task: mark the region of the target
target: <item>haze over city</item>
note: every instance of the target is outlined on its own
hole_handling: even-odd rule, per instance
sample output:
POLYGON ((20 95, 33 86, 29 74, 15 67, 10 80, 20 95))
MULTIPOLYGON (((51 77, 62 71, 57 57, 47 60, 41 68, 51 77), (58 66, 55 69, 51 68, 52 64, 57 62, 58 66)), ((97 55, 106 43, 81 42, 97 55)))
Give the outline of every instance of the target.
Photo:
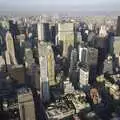
POLYGON ((0 10, 3 11, 33 11, 33 12, 36 11, 118 11, 120 10, 119 5, 120 7, 120 1, 118 0, 69 0, 71 1, 67 0, 10 0, 12 1, 6 0, 0 0, 0 10))

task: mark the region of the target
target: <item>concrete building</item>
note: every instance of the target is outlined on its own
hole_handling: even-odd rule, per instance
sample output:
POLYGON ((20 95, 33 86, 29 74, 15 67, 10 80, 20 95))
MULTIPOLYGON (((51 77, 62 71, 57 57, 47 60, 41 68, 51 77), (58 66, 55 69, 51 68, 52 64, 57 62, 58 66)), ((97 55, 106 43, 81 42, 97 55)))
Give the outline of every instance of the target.
POLYGON ((102 37, 103 38, 107 36, 107 29, 105 25, 101 25, 99 32, 99 37, 102 37))
POLYGON ((79 73, 80 71, 79 78, 80 87, 82 87, 82 88, 88 85, 89 85, 89 67, 85 64, 81 64, 80 69, 79 73))
POLYGON ((14 47, 13 39, 10 32, 7 32, 5 37, 6 47, 5 56, 6 60, 6 64, 17 64, 15 56, 15 52, 14 47))
POLYGON ((116 35, 119 36, 120 36, 120 16, 118 16, 117 23, 116 35))
POLYGON ((47 57, 48 71, 48 75, 49 85, 51 86, 56 84, 55 77, 55 65, 54 54, 51 46, 49 45, 48 44, 47 49, 48 50, 47 57))
POLYGON ((29 70, 34 62, 33 53, 31 49, 29 48, 25 48, 24 55, 24 60, 26 68, 29 68, 29 70))
POLYGON ((40 93, 41 97, 42 101, 43 99, 43 102, 48 102, 50 98, 49 88, 48 77, 47 61, 47 60, 46 56, 42 56, 40 57, 39 57, 40 71, 40 91, 41 95, 40 93))
POLYGON ((79 46, 79 61, 85 63, 89 65, 93 64, 94 66, 94 64, 97 65, 98 55, 98 50, 94 48, 90 47, 79 46))
POLYGON ((16 57, 18 64, 23 64, 24 62, 24 49, 25 39, 25 35, 23 34, 18 35, 16 36, 15 45, 15 51, 16 57), (19 54, 18 55, 18 53, 19 53, 19 54))
POLYGON ((5 61, 3 57, 4 56, 0 56, 0 70, 2 66, 5 65, 5 61))
POLYGON ((92 47, 95 47, 96 35, 96 33, 92 31, 90 31, 88 35, 88 45, 92 47))
POLYGON ((79 61, 83 63, 83 64, 87 64, 89 69, 89 73, 90 71, 89 76, 89 83, 93 83, 94 80, 95 82, 97 72, 97 68, 98 58, 98 50, 94 48, 90 47, 85 47, 81 48, 80 46, 79 51, 79 61))
POLYGON ((47 61, 47 67, 48 75, 47 73, 48 77, 49 85, 52 86, 56 84, 55 77, 55 65, 54 54, 50 44, 44 43, 45 42, 41 43, 40 43, 38 47, 39 57, 44 56, 46 57, 47 61))
POLYGON ((72 85, 72 84, 69 79, 68 77, 66 81, 65 80, 63 84, 64 88, 63 86, 64 90, 64 94, 73 93, 75 91, 73 86, 72 85))
POLYGON ((115 36, 114 39, 113 45, 114 53, 115 55, 119 55, 120 53, 120 37, 119 36, 115 36))
POLYGON ((70 69, 69 70, 71 74, 73 70, 75 70, 77 62, 77 50, 74 48, 71 53, 70 62, 70 69))
POLYGON ((10 76, 16 83, 17 84, 21 85, 19 84, 25 84, 25 69, 23 65, 14 65, 8 68, 8 72, 10 76))
POLYGON ((26 90, 22 89, 24 90, 19 91, 18 96, 18 103, 20 116, 20 120, 36 120, 35 109, 34 100, 33 99, 33 95, 31 91, 32 90, 26 89, 28 90, 24 89, 26 90))
POLYGON ((74 24, 72 23, 58 23, 57 30, 58 31, 57 36, 56 44, 57 46, 60 42, 61 40, 63 43, 63 56, 68 57, 69 52, 68 54, 69 51, 70 53, 71 48, 74 47, 74 24))
POLYGON ((81 62, 85 62, 86 64, 87 60, 87 57, 88 49, 85 47, 81 45, 80 44, 78 50, 79 48, 79 61, 81 62))
POLYGON ((76 37, 77 40, 77 43, 82 43, 83 41, 82 42, 82 37, 81 32, 77 31, 79 32, 76 32, 77 39, 76 37))
POLYGON ((38 39, 40 41, 49 41, 50 39, 50 32, 49 23, 38 23, 37 25, 38 39))
POLYGON ((88 53, 87 64, 90 65, 97 65, 98 57, 98 50, 94 48, 90 47, 88 49, 88 53))
POLYGON ((38 85, 36 86, 38 90, 41 90, 39 91, 43 93, 41 93, 42 95, 42 99, 46 102, 48 102, 50 98, 49 91, 49 87, 52 86, 56 85, 57 81, 56 83, 55 76, 55 63, 53 51, 50 44, 42 42, 41 42, 39 43, 38 44, 38 50, 40 70, 37 69, 36 72, 36 83, 40 84, 39 85, 38 87, 38 85), (37 73, 40 71, 40 74, 37 73), (37 78, 39 75, 39 79, 37 78))
POLYGON ((116 37, 114 37, 113 48, 113 53, 115 57, 114 56, 114 60, 115 68, 119 69, 114 71, 118 72, 120 69, 120 37, 118 36, 116 37))
POLYGON ((113 74, 113 61, 112 56, 108 56, 106 60, 105 58, 104 65, 103 73, 106 73, 113 74))

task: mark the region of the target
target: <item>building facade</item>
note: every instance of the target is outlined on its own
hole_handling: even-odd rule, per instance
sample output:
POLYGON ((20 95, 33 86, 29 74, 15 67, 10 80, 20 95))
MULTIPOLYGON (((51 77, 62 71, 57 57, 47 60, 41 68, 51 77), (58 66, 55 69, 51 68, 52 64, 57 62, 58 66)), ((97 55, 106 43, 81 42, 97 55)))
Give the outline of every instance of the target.
POLYGON ((58 32, 57 37, 56 44, 59 44, 61 40, 63 43, 63 55, 64 57, 68 57, 68 54, 70 53, 68 53, 73 46, 74 48, 74 24, 72 23, 58 23, 57 30, 58 32))

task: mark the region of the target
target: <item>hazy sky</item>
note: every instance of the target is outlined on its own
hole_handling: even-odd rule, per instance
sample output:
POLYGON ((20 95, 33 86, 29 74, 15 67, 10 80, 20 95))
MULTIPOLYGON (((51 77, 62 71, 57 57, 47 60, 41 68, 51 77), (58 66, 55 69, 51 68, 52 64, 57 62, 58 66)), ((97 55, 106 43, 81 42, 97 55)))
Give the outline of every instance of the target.
POLYGON ((26 10, 27 12, 27 10, 34 11, 39 10, 37 11, 47 10, 45 11, 54 10, 61 10, 59 11, 68 10, 73 10, 73 11, 77 10, 81 11, 79 10, 120 10, 120 0, 0 0, 0 8, 1 12, 3 10, 7 11, 11 10, 20 11, 26 10))

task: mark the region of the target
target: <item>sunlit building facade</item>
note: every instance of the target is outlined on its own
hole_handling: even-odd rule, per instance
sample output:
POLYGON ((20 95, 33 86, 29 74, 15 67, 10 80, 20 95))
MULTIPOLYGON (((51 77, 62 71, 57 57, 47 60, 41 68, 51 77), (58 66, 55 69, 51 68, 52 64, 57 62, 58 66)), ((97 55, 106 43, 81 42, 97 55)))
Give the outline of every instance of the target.
POLYGON ((68 53, 73 46, 74 48, 74 24, 72 23, 58 23, 58 31, 56 44, 59 44, 60 41, 64 42, 63 43, 63 56, 68 57, 68 53))

